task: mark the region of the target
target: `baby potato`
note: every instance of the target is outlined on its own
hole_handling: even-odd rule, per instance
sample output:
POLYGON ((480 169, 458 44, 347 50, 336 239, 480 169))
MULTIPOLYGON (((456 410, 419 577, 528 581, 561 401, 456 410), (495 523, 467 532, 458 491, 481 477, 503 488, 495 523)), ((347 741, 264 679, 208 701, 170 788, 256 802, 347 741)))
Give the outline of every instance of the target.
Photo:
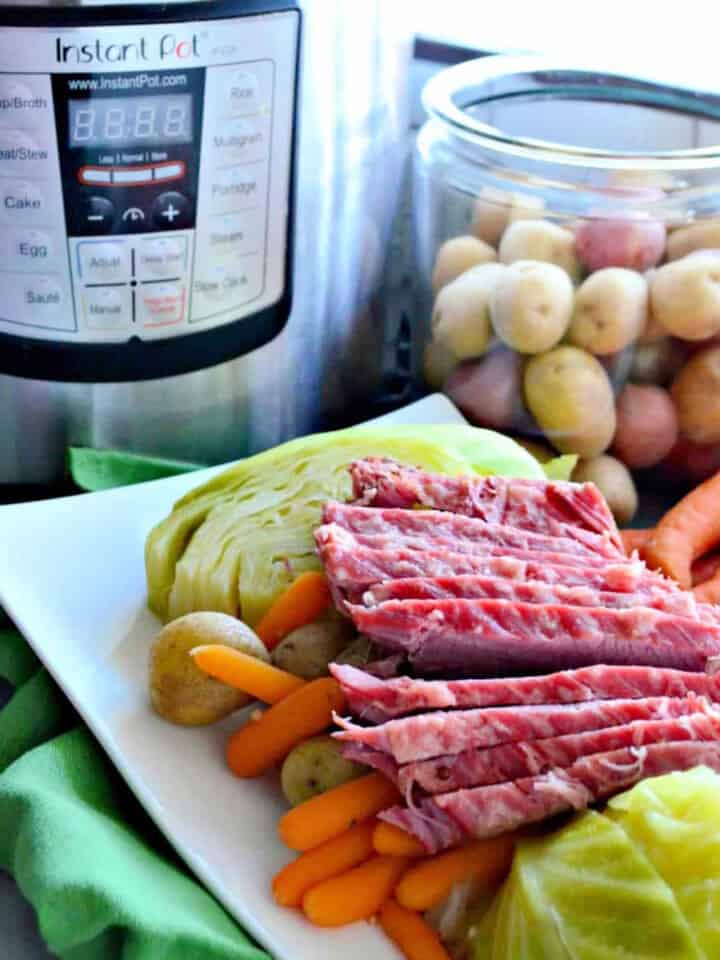
POLYGON ((659 263, 664 253, 666 238, 665 225, 660 221, 642 217, 637 214, 614 213, 612 217, 600 216, 585 220, 577 229, 575 235, 575 246, 578 257, 588 270, 594 271, 609 267, 622 267, 643 272, 659 263))
POLYGON ((687 255, 696 251, 714 249, 720 249, 720 219, 711 219, 675 229, 667 239, 667 260, 672 261, 683 258, 687 255))
POLYGON ((365 766, 346 759, 342 756, 342 743, 327 735, 319 735, 306 740, 294 747, 287 756, 281 768, 281 784, 284 795, 292 807, 368 772, 365 766))
POLYGON ((540 218, 544 209, 544 202, 541 197, 517 193, 511 193, 492 187, 484 187, 474 202, 471 229, 476 236, 496 248, 503 232, 509 223, 516 220, 540 218))
POLYGON ((487 262, 491 262, 497 260, 497 254, 494 248, 479 238, 471 235, 465 235, 452 238, 443 243, 438 250, 432 275, 432 288, 435 293, 471 268, 487 262))
POLYGON ((671 387, 671 395, 677 409, 680 431, 684 436, 695 444, 708 445, 720 443, 720 347, 710 347, 692 356, 678 374, 671 387))
POLYGON ((662 464, 663 473, 671 483, 690 483, 694 485, 701 483, 720 470, 720 445, 716 444, 704 445, 696 444, 681 435, 673 449, 662 464))
POLYGON ((631 469, 640 469, 654 466, 666 457, 675 445, 678 435, 678 420, 674 404, 668 392, 659 386, 627 384, 620 393, 616 404, 617 425, 612 447, 612 453, 631 469))
POLYGON ((500 430, 505 430, 515 425, 518 412, 522 405, 521 394, 521 360, 517 354, 503 347, 492 351, 480 361, 465 363, 456 368, 445 383, 444 391, 474 425, 500 430))
POLYGON ((251 702, 253 698, 208 676, 197 667, 188 652, 195 647, 207 644, 221 644, 268 662, 269 658, 266 648, 254 631, 239 619, 223 613, 213 612, 194 612, 183 616, 165 625, 158 633, 151 648, 149 685, 152 706, 159 715, 172 723, 190 726, 212 724, 251 702))
POLYGON ((298 628, 286 636, 275 648, 272 653, 272 662, 279 668, 308 680, 315 679, 328 673, 328 665, 353 639, 354 629, 348 620, 333 612, 313 622, 298 628))
POLYGON ((632 519, 638 508, 638 495, 631 475, 627 467, 613 456, 603 455, 589 460, 581 460, 573 472, 572 480, 579 483, 590 482, 595 484, 604 496, 619 526, 626 526, 632 519))
POLYGON ((459 359, 477 357, 484 353, 488 345, 491 333, 489 313, 489 299, 493 288, 506 268, 499 263, 487 263, 468 270, 454 281, 441 289, 436 298, 433 310, 432 323, 434 339, 459 359))
POLYGON ((502 236, 499 249, 499 258, 502 263, 511 264, 517 261, 540 261, 554 264, 562 268, 575 280, 578 276, 581 269, 576 256, 574 236, 572 232, 546 220, 520 220, 509 224, 502 236))
POLYGON ((635 341, 646 325, 648 310, 648 284, 642 275, 632 270, 611 267, 599 270, 588 277, 576 291, 572 318, 568 331, 567 341, 594 354, 604 356, 617 353, 635 341))
POLYGON ((720 255, 709 251, 696 253, 664 265, 653 272, 650 282, 650 303, 653 316, 667 332, 681 339, 691 341, 702 341, 720 332, 720 255))
POLYGON ((552 263, 529 260, 520 260, 511 264, 499 278, 490 294, 489 309, 491 322, 496 335, 509 346, 519 352, 529 354, 540 353, 553 347, 563 337, 570 321, 573 301, 573 287, 568 275, 563 269, 552 263))
POLYGON ((531 358, 526 365, 524 379, 524 392, 527 406, 550 442, 562 453, 574 453, 587 459, 596 457, 609 447, 615 432, 616 420, 613 390, 606 371, 595 357, 576 347, 561 345, 546 353, 531 358))
POLYGON ((459 361, 455 354, 442 343, 432 339, 425 346, 423 362, 424 379, 429 386, 436 390, 441 390, 446 380, 459 361))

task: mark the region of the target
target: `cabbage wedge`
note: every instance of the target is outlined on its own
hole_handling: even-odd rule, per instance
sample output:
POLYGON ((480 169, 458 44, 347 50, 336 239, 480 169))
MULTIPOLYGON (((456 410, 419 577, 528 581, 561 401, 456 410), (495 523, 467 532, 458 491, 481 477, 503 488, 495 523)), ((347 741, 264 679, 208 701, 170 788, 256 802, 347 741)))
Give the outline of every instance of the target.
POLYGON ((454 476, 465 473, 495 474, 542 479, 545 473, 535 459, 512 440, 494 432, 462 425, 360 427, 301 438, 237 463, 178 500, 170 514, 153 529, 146 540, 145 563, 150 608, 165 620, 196 610, 212 610, 238 615, 251 625, 257 622, 280 592, 302 572, 321 566, 314 550, 313 531, 320 521, 322 504, 330 498, 347 499, 351 492, 347 466, 353 459, 373 455, 391 457, 401 462, 454 476))

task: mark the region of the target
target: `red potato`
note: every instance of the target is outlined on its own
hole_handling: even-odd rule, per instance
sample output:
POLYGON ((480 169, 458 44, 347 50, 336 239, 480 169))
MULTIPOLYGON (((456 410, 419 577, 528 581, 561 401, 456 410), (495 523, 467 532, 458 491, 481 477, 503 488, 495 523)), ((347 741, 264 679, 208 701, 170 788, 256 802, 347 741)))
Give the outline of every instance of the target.
POLYGON ((623 267, 643 272, 659 263, 665 250, 666 234, 664 225, 661 221, 618 212, 609 217, 594 217, 583 222, 576 230, 575 241, 577 255, 588 270, 593 271, 612 266, 623 267))
POLYGON ((657 464, 667 456, 675 445, 678 435, 678 420, 674 405, 668 392, 660 386, 627 384, 620 393, 616 404, 617 426, 611 452, 631 469, 647 468, 657 464))
POLYGON ((683 435, 696 444, 708 445, 720 443, 720 347, 711 347, 696 354, 685 364, 676 377, 671 388, 671 394, 677 410, 680 429, 683 435))
POLYGON ((674 447, 662 464, 663 472, 670 481, 697 484, 702 482, 720 470, 720 445, 701 445, 692 442, 681 435, 674 447))
POLYGON ((522 417, 521 390, 521 361, 517 354, 504 348, 494 350, 481 360, 465 363, 456 368, 445 383, 444 390, 450 398, 475 425, 501 430, 510 428, 522 417))
POLYGON ((637 345, 633 351, 630 374, 630 378, 634 383, 663 385, 667 383, 677 371, 682 364, 682 360, 677 355, 673 341, 666 337, 661 340, 651 343, 637 345))

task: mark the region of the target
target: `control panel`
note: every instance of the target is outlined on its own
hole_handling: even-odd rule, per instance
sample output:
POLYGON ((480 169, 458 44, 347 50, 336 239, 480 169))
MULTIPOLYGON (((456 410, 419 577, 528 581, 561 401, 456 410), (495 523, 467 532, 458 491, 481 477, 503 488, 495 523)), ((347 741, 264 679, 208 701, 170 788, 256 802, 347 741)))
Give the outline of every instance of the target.
POLYGON ((285 292, 298 16, 289 12, 191 24, 85 28, 55 32, 47 72, 5 70, 5 34, 31 34, 27 28, 8 28, 0 41, 0 287, 0 333, 71 343, 117 343, 135 339, 154 340, 209 329, 249 317, 279 301, 285 292))

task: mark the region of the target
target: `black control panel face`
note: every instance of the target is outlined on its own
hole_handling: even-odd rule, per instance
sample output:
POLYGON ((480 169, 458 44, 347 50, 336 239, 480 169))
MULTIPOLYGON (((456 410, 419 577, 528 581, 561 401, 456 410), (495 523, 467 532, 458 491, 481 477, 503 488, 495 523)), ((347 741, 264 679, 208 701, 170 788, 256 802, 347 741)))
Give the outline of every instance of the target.
POLYGON ((205 68, 187 70, 55 75, 52 80, 58 143, 62 172, 67 230, 70 236, 121 235, 191 229, 195 228, 202 134, 205 68))

